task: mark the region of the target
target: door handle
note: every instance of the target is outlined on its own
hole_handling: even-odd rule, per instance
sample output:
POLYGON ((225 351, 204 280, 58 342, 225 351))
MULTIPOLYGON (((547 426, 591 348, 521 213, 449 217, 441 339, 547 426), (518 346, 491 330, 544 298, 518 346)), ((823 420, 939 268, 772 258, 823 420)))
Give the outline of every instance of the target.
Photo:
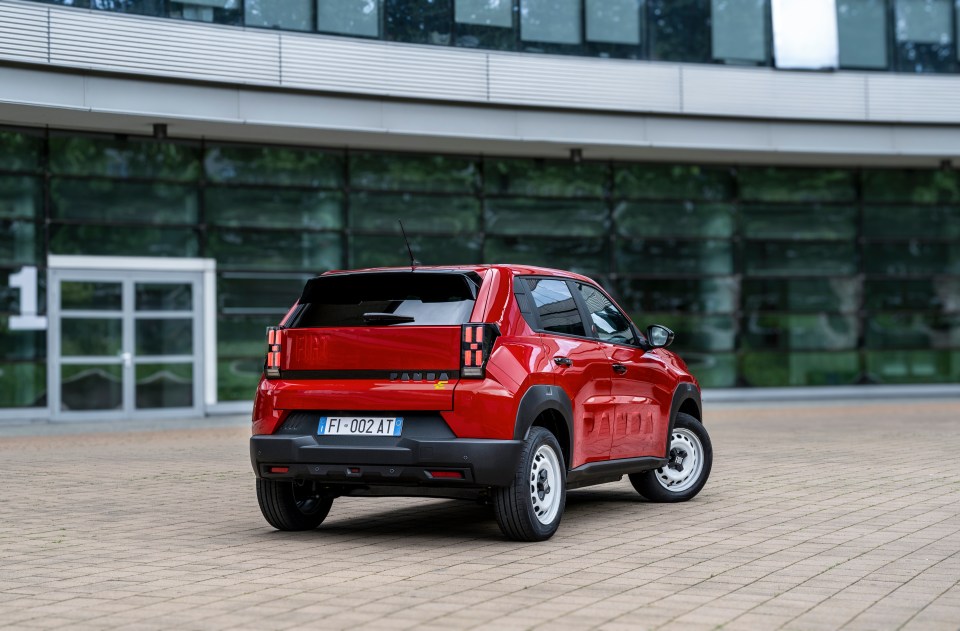
POLYGON ((616 363, 612 365, 613 370, 618 374, 624 374, 627 372, 627 368, 624 364, 616 363))
POLYGON ((573 360, 566 357, 558 357, 553 358, 554 363, 559 366, 570 366, 573 364, 573 360))

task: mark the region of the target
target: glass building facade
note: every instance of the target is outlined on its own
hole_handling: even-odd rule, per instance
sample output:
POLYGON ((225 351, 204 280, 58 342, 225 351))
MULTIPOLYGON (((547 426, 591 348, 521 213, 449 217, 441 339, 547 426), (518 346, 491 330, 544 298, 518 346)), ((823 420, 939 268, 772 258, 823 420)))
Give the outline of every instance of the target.
POLYGON ((953 170, 819 168, 573 161, 335 150, 195 142, 0 127, 0 408, 46 406, 46 332, 11 330, 10 319, 22 314, 22 291, 6 281, 31 265, 39 269, 39 313, 44 314, 48 254, 213 258, 217 267, 217 368, 219 401, 249 400, 262 368, 264 326, 277 323, 307 278, 328 269, 407 264, 407 253, 396 222, 402 218, 417 258, 427 264, 518 262, 570 269, 602 281, 640 326, 661 322, 677 331, 676 347, 705 386, 772 386, 957 382, 960 378, 960 173, 953 170))
MULTIPOLYGON (((773 66, 770 0, 184 0, 40 0, 73 7, 250 27, 319 33, 411 43, 511 51, 686 62, 773 66)), ((958 71, 957 19, 960 5, 953 0, 835 0, 839 68, 920 73, 953 73, 958 71)), ((814 23, 797 28, 817 28, 814 23)))

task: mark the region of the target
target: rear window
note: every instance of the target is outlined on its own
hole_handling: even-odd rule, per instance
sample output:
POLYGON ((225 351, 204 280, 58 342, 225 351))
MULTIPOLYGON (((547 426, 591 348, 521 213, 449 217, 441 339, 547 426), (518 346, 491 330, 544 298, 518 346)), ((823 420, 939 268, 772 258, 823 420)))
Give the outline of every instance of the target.
POLYGON ((468 322, 474 306, 476 294, 480 284, 480 277, 475 274, 427 272, 427 271, 346 274, 316 277, 307 282, 300 299, 301 305, 288 326, 296 328, 372 326, 404 326, 457 325, 468 322))

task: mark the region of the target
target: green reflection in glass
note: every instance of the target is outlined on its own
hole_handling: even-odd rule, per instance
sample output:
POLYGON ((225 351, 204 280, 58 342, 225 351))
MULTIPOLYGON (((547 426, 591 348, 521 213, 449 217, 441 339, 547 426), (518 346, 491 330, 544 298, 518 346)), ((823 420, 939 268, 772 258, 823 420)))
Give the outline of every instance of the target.
POLYGON ((191 355, 193 351, 193 322, 192 318, 160 319, 151 319, 137 318, 135 326, 135 347, 137 355, 155 356, 172 355, 191 355))
POLYGON ((6 176, 0 175, 0 217, 10 218, 33 219, 39 215, 39 210, 42 206, 41 201, 41 182, 38 178, 19 176, 6 176))
POLYGON ((222 402, 229 401, 251 401, 256 392, 256 388, 263 371, 264 359, 262 355, 254 358, 225 359, 221 358, 218 362, 218 400, 222 402))
POLYGON ((790 205, 784 206, 746 204, 741 207, 743 236, 748 239, 784 239, 851 240, 856 237, 858 212, 856 208, 851 206, 790 205))
POLYGON ((620 273, 629 275, 662 274, 692 274, 729 275, 733 273, 733 261, 730 241, 707 240, 701 241, 658 240, 620 240, 617 244, 617 259, 620 273))
POLYGON ((855 244, 851 242, 819 243, 787 242, 783 243, 769 242, 751 242, 745 244, 743 251, 745 272, 751 275, 838 275, 857 273, 857 254, 855 244))
POLYGON ((193 407, 193 365, 186 363, 172 363, 164 364, 137 364, 136 369, 135 406, 139 409, 176 408, 193 407))
POLYGON ((623 306, 629 310, 642 312, 661 311, 700 313, 731 313, 736 309, 737 283, 736 278, 725 277, 721 278, 689 279, 677 278, 651 280, 643 279, 620 279, 620 293, 623 298, 623 306))
POLYGON ((473 160, 455 157, 364 153, 353 153, 350 157, 350 186, 354 189, 423 191, 428 192, 461 192, 472 193, 477 186, 478 172, 477 163, 473 160))
POLYGON ((116 222, 167 224, 176 223, 196 223, 198 219, 198 197, 195 190, 188 186, 106 180, 83 180, 56 178, 51 182, 51 198, 54 216, 58 218, 116 222))
POLYGON ((489 236, 485 243, 485 261, 492 263, 511 263, 543 266, 564 269, 588 275, 607 273, 609 266, 609 257, 608 240, 599 238, 569 238, 497 237, 489 236))
POLYGON ((922 279, 870 280, 865 281, 865 308, 875 310, 903 310, 907 309, 928 310, 960 311, 960 277, 938 277, 922 279))
POLYGON ((869 202, 960 203, 960 173, 952 170, 921 170, 899 169, 884 169, 880 170, 865 170, 863 174, 863 196, 865 201, 869 202))
POLYGON ((301 227, 311 229, 337 229, 342 227, 342 194, 335 192, 266 188, 261 189, 241 188, 208 188, 205 192, 205 209, 208 222, 214 225, 226 226, 301 227))
POLYGON ((766 63, 769 57, 768 42, 768 0, 712 0, 711 22, 712 30, 712 57, 717 60, 736 62, 766 63))
POLYGON ((452 7, 450 2, 414 0, 383 0, 385 15, 385 35, 387 40, 421 44, 449 45, 451 36, 450 29, 452 18, 452 7))
POLYGON ((192 228, 165 228, 149 226, 139 227, 84 225, 53 225, 50 243, 51 253, 64 254, 193 257, 197 256, 199 248, 196 233, 192 228))
POLYGON ((722 238, 732 236, 735 228, 735 207, 731 205, 687 202, 661 203, 619 202, 614 213, 618 234, 627 237, 675 237, 681 235, 691 237, 715 237, 722 238))
POLYGON ((70 318, 64 317, 61 321, 61 355, 66 356, 117 356, 121 352, 122 334, 122 321, 118 318, 113 319, 103 318, 70 318))
POLYGON ((4 219, 0 219, 0 264, 32 264, 38 262, 39 258, 40 243, 39 236, 41 227, 30 221, 16 221, 4 219))
POLYGON ((868 316, 865 323, 866 333, 866 347, 880 349, 886 348, 913 349, 923 348, 930 349, 960 349, 960 314, 890 313, 892 314, 876 314, 868 316))
POLYGON ((604 202, 597 200, 545 200, 518 198, 497 199, 486 200, 486 226, 489 234, 515 235, 522 234, 541 236, 553 235, 560 236, 604 236, 607 232, 607 212, 604 202))
POLYGON ((46 407, 47 375, 45 363, 32 363, 18 362, 16 363, 0 363, 0 408, 46 407))
POLYGON ((868 377, 872 382, 883 383, 960 383, 960 351, 911 350, 884 350, 882 351, 865 351, 865 358, 868 377))
POLYGON ((122 408, 122 366, 118 364, 114 365, 82 365, 66 364, 61 366, 61 409, 65 411, 98 410, 113 410, 122 408))
MULTIPOLYGON (((408 234, 410 245, 416 259, 425 265, 448 265, 476 263, 480 261, 481 242, 479 236, 463 236, 455 239, 408 234)), ((409 254, 402 238, 397 236, 354 235, 351 239, 351 267, 409 266, 409 254)))
POLYGON ((710 16, 711 4, 710 0, 647 0, 650 19, 651 58, 657 60, 691 62, 711 62, 711 35, 710 16))
POLYGON ((193 145, 143 139, 119 140, 78 136, 54 135, 50 138, 50 168, 52 173, 61 174, 121 178, 136 177, 191 181, 198 179, 200 172, 199 148, 193 145))
POLYGON ((939 238, 960 238, 960 207, 888 206, 867 206, 864 211, 864 237, 875 237, 909 238, 914 237, 939 238))
POLYGON ((46 332, 34 330, 9 330, 9 316, 0 316, 0 360, 14 361, 35 360, 43 360, 46 356, 46 332))
POLYGON ((915 241, 900 243, 871 243, 864 246, 867 272, 873 274, 899 275, 910 274, 960 274, 960 243, 927 243, 915 241))
POLYGON ((887 16, 887 4, 885 0, 837 0, 837 18, 839 49, 839 63, 842 68, 885 69, 888 65, 887 16))
POLYGON ((61 309, 70 310, 120 311, 122 307, 122 287, 121 283, 86 281, 62 281, 60 285, 61 309))
POLYGON ((478 231, 480 223, 481 205, 475 197, 422 195, 407 193, 367 193, 361 192, 350 195, 350 219, 353 228, 364 230, 400 233, 398 219, 403 221, 404 229, 409 233, 441 233, 460 234, 478 231))
MULTIPOLYGON (((305 282, 312 275, 306 274, 276 275, 253 274, 252 275, 227 273, 218 276, 217 288, 218 296, 218 311, 224 313, 243 314, 247 313, 272 314, 276 317, 285 314, 300 295, 305 282)), ((278 324, 274 320, 273 325, 278 324)))
MULTIPOLYGON (((265 352, 266 339, 265 334, 266 327, 278 325, 278 317, 274 315, 248 316, 233 316, 223 315, 218 318, 217 338, 218 336, 217 353, 219 357, 256 356, 265 352)), ((297 294, 290 293, 290 302, 297 294)))
POLYGON ((744 353, 741 358, 741 375, 748 385, 764 387, 793 386, 845 385, 855 383, 860 375, 859 357, 857 352, 756 352, 744 353))
POLYGON ((631 319, 644 331, 648 325, 661 324, 675 331, 676 337, 671 349, 682 354, 686 351, 732 351, 735 347, 736 324, 733 316, 719 315, 702 316, 647 312, 631 314, 631 319))
POLYGON ((743 307, 748 311, 814 311, 851 312, 857 310, 861 291, 858 279, 847 277, 838 278, 788 279, 745 279, 742 284, 743 307))
POLYGON ((682 165, 619 164, 614 167, 614 194, 618 197, 624 197, 648 199, 666 199, 720 201, 734 199, 734 179, 729 168, 718 168, 682 165))
POLYGON ((736 354, 711 352, 707 353, 691 352, 683 352, 682 357, 690 371, 697 379, 702 387, 732 387, 736 385, 737 374, 736 369, 736 354))
POLYGON ((796 168, 740 168, 739 173, 740 195, 743 200, 777 202, 847 202, 856 200, 855 172, 851 170, 796 168))
POLYGON ((205 154, 204 165, 207 178, 213 182, 339 188, 342 184, 342 160, 338 154, 311 149, 276 147, 255 147, 230 145, 209 148, 205 154))
POLYGON ((340 234, 330 233, 237 230, 219 229, 210 233, 208 237, 207 252, 217 259, 219 269, 275 270, 310 270, 317 273, 341 267, 342 262, 340 234))
POLYGON ((852 350, 857 347, 858 331, 858 318, 852 315, 822 314, 795 314, 781 315, 751 314, 742 319, 741 346, 746 349, 819 350, 852 350))
POLYGON ((503 160, 486 160, 484 168, 484 187, 487 194, 527 196, 582 197, 603 197, 608 171, 606 164, 594 163, 580 163, 528 160, 503 160))
POLYGON ((193 309, 193 286, 189 283, 149 283, 137 282, 135 286, 135 309, 139 311, 189 311, 193 309))
POLYGON ((43 140, 39 133, 31 133, 0 129, 0 170, 21 171, 35 171, 40 170, 43 140))

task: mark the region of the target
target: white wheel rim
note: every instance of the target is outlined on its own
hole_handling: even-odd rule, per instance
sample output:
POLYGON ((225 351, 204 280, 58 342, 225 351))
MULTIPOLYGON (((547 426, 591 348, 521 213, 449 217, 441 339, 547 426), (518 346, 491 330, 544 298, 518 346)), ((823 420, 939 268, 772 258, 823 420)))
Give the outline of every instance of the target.
POLYGON ((703 469, 704 450, 701 441, 692 431, 682 428, 677 428, 672 432, 667 465, 656 470, 656 480, 668 491, 677 493, 685 491, 695 485, 699 479, 703 469))
POLYGON ((554 450, 547 445, 542 445, 536 452, 532 460, 529 482, 532 507, 537 518, 542 524, 549 524, 553 522, 559 510, 562 488, 561 470, 558 456, 554 450))

